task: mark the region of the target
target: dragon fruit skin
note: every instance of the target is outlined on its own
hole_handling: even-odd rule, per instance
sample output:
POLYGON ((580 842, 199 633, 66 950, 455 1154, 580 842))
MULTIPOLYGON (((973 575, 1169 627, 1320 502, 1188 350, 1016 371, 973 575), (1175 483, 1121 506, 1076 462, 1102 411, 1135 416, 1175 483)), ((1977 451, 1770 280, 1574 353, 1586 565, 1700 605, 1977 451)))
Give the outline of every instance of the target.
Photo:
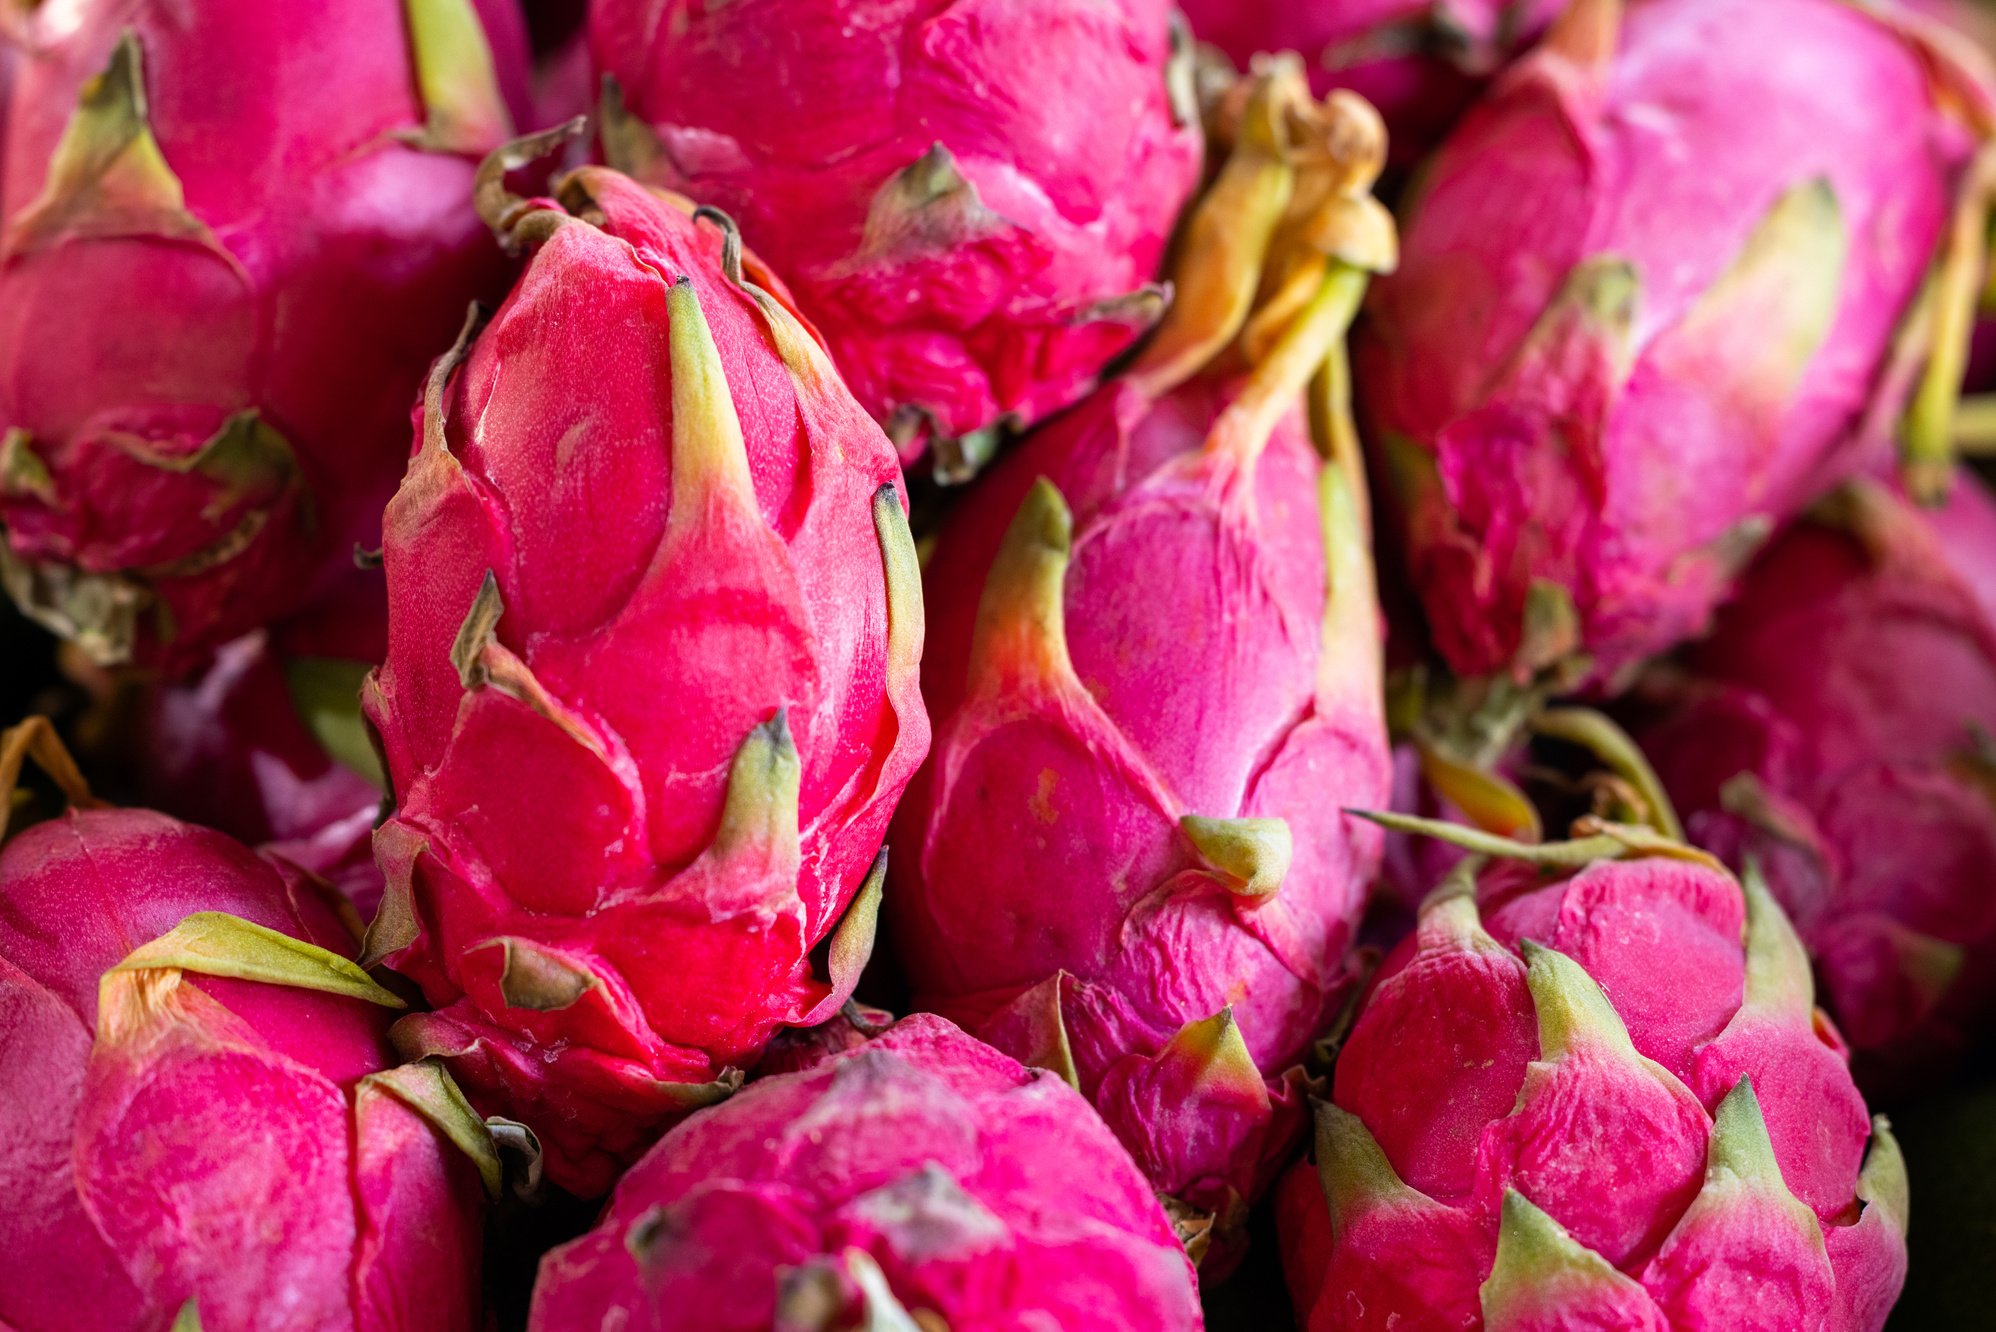
POLYGON ((747 238, 791 284, 859 400, 887 426, 912 462, 933 436, 951 440, 1004 423, 1025 426, 1082 397, 1107 362, 1139 336, 1162 307, 1150 285, 1180 209, 1198 182, 1201 151, 1196 119, 1170 90, 1171 6, 1164 0, 1111 0, 1079 7, 1056 0, 893 0, 888 5, 808 0, 595 0, 590 19, 597 67, 620 81, 629 106, 658 136, 644 153, 657 182, 732 212, 747 238))
POLYGON ((1521 42, 1538 35, 1562 7, 1563 0, 1453 0, 1335 0, 1329 3, 1295 3, 1291 0, 1182 0, 1180 7, 1198 39, 1216 46, 1242 68, 1258 53, 1293 50, 1304 54, 1315 93, 1343 87, 1361 95, 1381 111, 1390 129, 1393 160, 1402 166, 1418 160, 1442 137, 1521 42))
POLYGON ((490 326, 433 372, 418 451, 384 522, 390 620, 387 658, 363 690, 399 807, 375 837, 388 892, 368 948, 419 982, 440 1011, 397 1026, 404 1053, 445 1055, 475 1101, 529 1123, 546 1147, 548 1176, 578 1193, 599 1195, 674 1115, 727 1094, 779 1026, 819 1021, 843 1003, 870 948, 880 880, 871 872, 894 803, 928 747, 920 696, 921 592, 893 447, 842 387, 820 347, 732 232, 606 168, 567 176, 563 196, 583 217, 545 200, 512 204, 504 225, 535 254, 490 326), (831 987, 813 977, 808 954, 833 928, 831 987))
POLYGON ((1377 628, 1367 611, 1327 623, 1327 517, 1317 497, 1324 472, 1296 411, 1283 418, 1247 479, 1221 498, 1200 463, 1200 447, 1227 396, 1225 385, 1200 378, 1153 405, 1128 383, 1110 387, 1035 435, 970 494, 943 533, 927 570, 934 611, 924 688, 939 730, 935 756, 910 791, 896 835, 894 922, 917 998, 1019 1057, 1042 1062, 1051 1005, 1080 1084, 1163 1190, 1210 1211, 1255 1193, 1301 1107, 1280 1079, 1349 995, 1343 961, 1380 848, 1377 831, 1347 818, 1342 807, 1386 799, 1391 773, 1378 697, 1377 628), (979 615, 960 589, 977 587, 1012 622, 991 630, 981 655, 979 615))
POLYGON ((526 105, 524 23, 509 1, 431 0, 357 0, 299 17, 259 4, 202 4, 196 13, 162 0, 97 0, 38 10, 21 21, 32 56, 20 70, 0 192, 8 227, 0 241, 0 489, 8 590, 25 609, 108 664, 133 659, 178 671, 199 665, 210 649, 305 603, 346 563, 356 542, 371 547, 405 447, 408 401, 472 296, 501 288, 504 262, 465 205, 478 160, 510 134, 505 93, 526 105))
POLYGON ((1025 1062, 1058 1069, 1082 1090, 1175 1207, 1190 1245, 1221 1243, 1210 1263, 1230 1261, 1237 1224, 1303 1126, 1296 1066, 1352 991, 1345 958, 1379 857, 1380 834, 1342 809, 1386 800, 1391 780, 1381 692, 1381 635, 1355 436, 1326 401, 1321 457, 1304 413, 1307 384, 1331 380, 1370 271, 1391 264, 1391 219, 1367 193, 1385 157, 1384 132, 1374 111, 1348 93, 1313 102, 1298 64, 1273 61, 1222 93, 1209 122, 1229 152, 1186 226, 1176 277, 1181 299, 1129 373, 1035 432, 956 507, 925 568, 936 621, 923 675, 938 745, 897 816, 892 921, 915 998, 1025 1062))
POLYGON ((1969 104, 1986 116, 1988 90, 1891 11, 1819 0, 1637 0, 1620 23, 1612 0, 1583 0, 1535 52, 1511 68, 1438 153, 1407 218, 1403 266, 1377 293, 1370 337, 1358 350, 1359 376, 1406 528, 1410 563, 1444 656, 1463 676, 1529 672, 1575 652, 1592 655, 1599 680, 1697 633, 1755 542, 1858 463, 1881 456, 1917 365, 1894 340, 1947 227, 1976 137, 1948 108, 1969 104))
POLYGON ((568 1332, 613 1325, 637 1331, 944 1327, 960 1332, 1046 1326, 1077 1332, 1131 1328, 1196 1330, 1203 1326, 1191 1266, 1141 1172, 1083 1100, 1052 1073, 1025 1068, 932 1015, 915 1015, 870 1041, 795 1072, 759 1080, 730 1101, 679 1124, 623 1178, 598 1228, 543 1259, 529 1326, 533 1332, 568 1332))
POLYGON ((1854 483, 1842 510, 1792 528, 1763 554, 1670 688, 1673 706, 1641 736, 1695 840, 1737 864, 1756 857, 1816 960, 1828 1003, 1856 1050, 1910 1074, 1945 1061, 1987 1015, 1996 993, 1996 906, 1988 887, 1996 862, 1996 826, 1986 736, 1996 732, 1996 499, 1964 471, 1944 508, 1923 511, 1873 482, 1854 483))
MULTIPOLYGON (((207 1332, 300 1328, 476 1327, 482 1200, 478 1171, 401 1097, 387 1039, 388 1011, 359 999, 172 968, 103 976, 139 944, 165 945, 191 913, 222 912, 349 957, 355 937, 305 882, 222 835, 143 810, 74 812, 20 833, 0 856, 0 1105, 0 1182, 10 1202, 0 1221, 10 1278, 0 1290, 0 1322, 19 1332, 163 1332, 191 1298, 207 1332)), ((358 986, 374 988, 346 963, 358 986)))
POLYGON ((1689 860, 1596 862, 1554 883, 1516 863, 1484 871, 1479 902, 1460 878, 1429 896, 1417 931, 1383 964, 1336 1065, 1333 1100, 1318 1107, 1317 1176, 1300 1165, 1279 1189, 1278 1207, 1291 1290, 1308 1329, 1651 1329, 1656 1332, 1880 1329, 1905 1275, 1905 1167, 1883 1120, 1869 1120, 1834 1031, 1813 1008, 1806 954, 1766 889, 1689 860))

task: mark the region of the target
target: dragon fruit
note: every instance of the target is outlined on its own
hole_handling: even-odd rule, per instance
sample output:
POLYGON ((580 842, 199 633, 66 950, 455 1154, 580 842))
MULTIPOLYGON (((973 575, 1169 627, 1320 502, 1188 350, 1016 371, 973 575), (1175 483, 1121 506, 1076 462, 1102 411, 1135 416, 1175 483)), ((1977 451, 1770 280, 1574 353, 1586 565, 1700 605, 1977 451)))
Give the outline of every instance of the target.
POLYGON ((1106 364, 1155 321, 1163 301, 1151 281, 1181 207, 1199 180, 1200 142, 1188 61, 1175 58, 1169 0, 905 0, 861 5, 853 0, 595 0, 590 35, 598 67, 618 81, 634 122, 612 117, 604 136, 612 164, 733 212, 749 241, 790 281, 859 400, 887 427, 911 463, 934 441, 939 471, 964 475, 988 453, 995 426, 1026 426, 1085 395, 1106 364))
POLYGON ((1274 66, 1241 91, 1236 149, 1189 226, 1177 306, 1135 370, 1038 432, 965 498, 927 565, 935 623, 924 688, 939 730, 936 752, 906 800, 895 836, 896 932, 918 1004, 944 1013, 1018 1058, 1059 1068, 1087 1094, 1194 1232, 1216 1218, 1224 1235, 1302 1125, 1291 1071, 1349 993, 1345 956, 1379 852, 1378 831, 1345 817, 1341 805, 1384 802, 1391 777, 1380 685, 1380 632, 1355 449, 1346 430, 1327 431, 1343 450, 1326 463, 1306 430, 1303 388, 1335 352, 1372 268, 1391 264, 1391 221, 1365 193, 1385 154, 1376 114, 1349 93, 1310 103, 1299 65, 1274 66), (1249 301, 1264 282, 1278 293, 1250 314, 1249 301), (1237 333, 1243 369, 1221 354, 1237 333))
POLYGON ((469 0, 355 0, 298 14, 257 3, 88 0, 33 7, 20 22, 32 52, 16 85, 0 198, 7 221, 0 250, 0 576, 23 609, 106 664, 135 659, 177 671, 199 665, 211 649, 306 602, 338 571, 356 542, 371 546, 403 452, 408 401, 472 295, 500 285, 503 263, 466 205, 477 161, 511 132, 503 90, 526 96, 522 21, 512 0, 487 0, 491 39, 469 0))
POLYGON ((1736 864, 1756 857, 1815 958, 1830 1008, 1860 1054, 1887 1061, 1879 1070, 1912 1072, 1957 1050, 1996 1000, 1996 803, 1996 499, 1964 472, 1945 507, 1923 512, 1875 482, 1857 481, 1769 547, 1682 669, 1660 670, 1651 690, 1667 709, 1642 737, 1696 840, 1736 864))
POLYGON ((488 326, 439 363, 429 382, 416 455, 384 522, 390 632, 386 660, 363 691, 399 806, 374 843, 388 888, 368 949, 417 980, 440 1011, 403 1020, 396 1037, 405 1054, 446 1056, 476 1101, 532 1125, 546 1147, 548 1177, 578 1193, 601 1193, 673 1116, 727 1094, 780 1026, 821 1021, 844 1003, 872 946, 885 824, 930 738, 918 688, 924 609, 893 447, 843 387, 820 346, 726 220, 600 167, 568 174, 556 201, 506 196, 505 168, 557 146, 554 134, 494 157, 480 186, 481 207, 509 242, 533 251, 522 279, 488 326), (808 956, 830 934, 830 984, 814 977, 808 956))
POLYGON ((1300 1166, 1284 1183, 1278 1208, 1292 1293, 1309 1329, 1648 1329, 1652 1332, 1878 1332, 1905 1276, 1905 1166, 1883 1120, 1869 1119, 1835 1032, 1814 1008, 1807 957, 1772 896, 1754 880, 1741 884, 1687 846, 1607 829, 1584 841, 1529 849, 1544 865, 1572 865, 1596 854, 1660 853, 1627 860, 1595 860, 1551 883, 1532 864, 1500 863, 1472 890, 1473 861, 1428 898, 1417 930, 1384 965, 1336 1063, 1333 1101, 1318 1105, 1316 1173, 1300 1166))
POLYGON ((1909 429, 1924 463, 1936 428, 1912 429, 1959 385, 1958 332, 1973 298, 1978 246, 1951 242, 1964 226, 1973 237, 1985 191, 1969 179, 1992 103, 1974 57, 1907 13, 1831 0, 1636 0, 1575 0, 1538 50, 1511 68, 1438 153, 1409 212, 1403 266, 1379 290, 1357 367, 1419 588, 1442 652, 1459 675, 1521 677, 1585 656, 1597 685, 1622 684, 1632 663, 1699 633, 1748 553, 1777 524, 1884 447, 1929 343, 1934 349, 1909 429), (1934 268, 1934 298, 1911 308, 1934 268))
POLYGON ((529 1326, 532 1332, 573 1332, 600 1328, 754 1330, 1061 1328, 1068 1332, 1199 1330, 1203 1325, 1190 1264, 1141 1172, 1080 1097, 1049 1072, 1027 1069, 933 1016, 917 1014, 864 1044, 792 1073, 760 1080, 732 1100, 678 1125, 622 1180, 598 1229, 543 1259, 529 1326))
POLYGON ((1220 49, 1236 64, 1245 68, 1257 53, 1298 51, 1308 60, 1313 91, 1347 88, 1365 97, 1382 112, 1391 132, 1392 160, 1411 165, 1435 144, 1521 43, 1538 35, 1561 9, 1563 0, 1196 0, 1180 0, 1195 37, 1220 49))
MULTIPOLYGON (((387 1039, 388 1011, 402 1004, 349 961, 356 937, 307 881, 222 835, 146 811, 86 807, 26 829, 0 853, 0 1185, 8 1201, 0 1222, 9 1279, 0 1284, 0 1324, 20 1332, 108 1332, 195 1327, 210 1332, 426 1328, 470 1332, 478 1323, 481 1181, 496 1187, 499 1163, 487 1131, 435 1067, 395 1067, 387 1039)), ((34 749, 87 807, 93 803, 39 719, 0 737, 0 785, 11 791, 23 755, 34 749)))

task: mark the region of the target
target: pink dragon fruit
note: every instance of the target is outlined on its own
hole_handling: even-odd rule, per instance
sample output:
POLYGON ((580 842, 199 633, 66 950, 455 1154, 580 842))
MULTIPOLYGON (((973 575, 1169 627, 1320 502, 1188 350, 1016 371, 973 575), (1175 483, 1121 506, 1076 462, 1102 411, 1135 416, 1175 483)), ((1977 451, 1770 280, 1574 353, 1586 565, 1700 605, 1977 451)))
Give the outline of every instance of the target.
POLYGON ((857 397, 889 430, 912 463, 934 439, 944 474, 966 473, 987 454, 997 425, 1026 426, 1085 395, 1105 365, 1147 328, 1163 306, 1151 281, 1181 207, 1197 183, 1201 151, 1188 62, 1175 60, 1169 0, 898 0, 863 5, 852 0, 594 0, 590 23, 597 66, 620 82, 630 110, 656 132, 612 120, 604 135, 613 165, 733 212, 749 241, 791 282, 857 397))
POLYGON ((1659 671, 1655 689, 1669 709, 1642 737, 1697 841, 1737 864, 1756 857, 1815 958, 1832 1009, 1857 1050, 1907 1072, 1957 1049, 1996 996, 1996 761, 1996 500, 1965 472, 1945 507, 1923 513, 1875 482, 1858 481, 1776 542, 1746 574, 1737 600, 1721 612, 1713 636, 1694 650, 1682 670, 1659 671))
POLYGON ((107 664, 135 658, 178 669, 199 664, 208 650, 305 602, 345 562, 356 541, 371 546, 402 455, 408 401, 472 295, 498 285, 502 262, 466 206, 477 160, 510 133, 503 89, 525 97, 522 21, 512 0, 486 0, 491 38, 469 0, 354 0, 297 14, 258 2, 185 5, 158 0, 87 0, 35 7, 21 22, 32 50, 15 90, 0 198, 6 220, 0 253, 0 577, 25 611, 107 664))
POLYGON ((1204 1326, 1190 1265, 1144 1176, 1080 1097, 1049 1072, 1026 1069, 934 1016, 916 1015, 864 1044, 788 1074, 760 1080, 731 1101, 678 1125, 623 1178, 598 1229, 543 1259, 529 1326, 532 1332, 580 1332, 584 1329, 825 1332, 848 1328, 933 1329, 1061 1328, 1064 1332, 1191 1331, 1204 1326))
POLYGON ((1521 43, 1538 35, 1563 6, 1564 0, 1180 0, 1195 37, 1216 47, 1242 68, 1258 53, 1297 51, 1309 62, 1313 91, 1348 88, 1366 97, 1383 115, 1391 131, 1392 161, 1410 165, 1434 145, 1521 43))
POLYGON ((1378 614, 1353 443, 1326 463, 1306 428, 1302 389, 1335 352, 1372 268, 1391 264, 1391 222, 1365 192, 1384 155, 1376 114, 1348 93, 1314 105, 1297 65, 1266 72, 1246 89, 1237 147, 1190 225, 1178 304, 1136 370, 1041 430, 962 502, 927 568, 936 623, 924 688, 939 729, 935 756, 911 789, 896 832, 895 923, 916 997, 1021 1059, 1058 1068, 1085 1092, 1193 1227, 1216 1215, 1225 1233, 1302 1125, 1290 1071, 1349 994, 1345 958, 1380 847, 1376 830, 1346 818, 1342 805, 1385 801, 1391 771, 1382 718, 1378 614), (1219 355, 1244 325, 1244 371, 1219 355), (1280 292, 1249 318, 1249 302, 1265 277, 1280 292), (1331 248, 1284 250, 1284 239, 1307 235, 1331 248), (1283 222, 1285 199, 1312 210, 1283 222))
POLYGON ((1796 936, 1765 887, 1750 879, 1746 888, 1684 845, 1607 830, 1603 835, 1529 851, 1545 865, 1573 865, 1601 852, 1663 854, 1590 864, 1549 884, 1536 866, 1507 863, 1483 875, 1480 906, 1468 872, 1454 876, 1425 903, 1418 930, 1384 965, 1336 1064, 1333 1101, 1318 1106, 1316 1177, 1301 1166, 1284 1182, 1279 1208, 1292 1293, 1309 1329, 1646 1329, 1650 1332, 1878 1332, 1905 1276, 1905 1167, 1883 1120, 1869 1119, 1835 1032, 1814 1008, 1808 964, 1796 936))
MULTIPOLYGON (((496 1188, 499 1164, 488 1133, 442 1074, 432 1066, 393 1067, 386 1012, 402 1005, 349 960, 357 938, 306 881, 222 835, 146 811, 84 808, 22 831, 0 854, 0 1187, 0 1239, 9 1278, 0 1284, 0 1324, 17 1332, 289 1332, 298 1329, 476 1329, 482 1180, 496 1188)), ((38 718, 0 738, 0 784, 11 792, 23 753, 35 748, 87 806, 75 772, 38 718)))
POLYGON ((476 1101, 531 1124, 547 1147, 549 1177, 580 1193, 600 1193, 674 1115, 727 1094, 781 1025, 814 1023, 840 1008, 872 944, 885 824, 930 738, 918 688, 924 612, 893 447, 842 386, 820 346, 727 223, 600 167, 566 176, 559 204, 506 196, 502 172, 557 145, 553 134, 494 157, 480 186, 481 206, 505 238, 534 252, 516 288, 488 327, 433 370, 411 469, 385 518, 389 652, 363 693, 399 807, 375 837, 388 891, 368 948, 417 980, 440 1011, 397 1026, 405 1054, 447 1056, 476 1101), (830 934, 830 985, 814 977, 808 955, 830 934))
POLYGON ((359 712, 359 690, 367 671, 385 652, 385 610, 378 572, 352 578, 335 597, 317 603, 301 616, 225 644, 199 678, 185 683, 147 681, 130 701, 113 697, 112 710, 129 706, 133 716, 113 742, 129 754, 138 802, 170 815, 213 827, 331 882, 368 918, 379 904, 383 882, 372 853, 372 833, 383 795, 379 764, 359 712))
MULTIPOLYGON (((1620 684, 1630 664, 1698 633, 1750 549, 1776 524, 1884 447, 1927 345, 1935 348, 1914 417, 1925 421, 1959 384, 1958 332, 1973 297, 1978 247, 1941 243, 1965 225, 1974 236, 1984 191, 1966 185, 1992 103, 1971 56, 1906 13, 1830 0, 1636 0, 1623 23, 1617 0, 1575 0, 1539 50, 1513 67, 1438 153, 1411 208, 1404 265, 1379 291, 1358 370, 1409 546, 1409 562, 1444 655, 1460 675, 1519 677, 1585 655, 1599 683, 1620 684), (1911 310, 1941 248, 1936 298, 1911 310)), ((1913 431, 1924 460, 1935 428, 1913 431)))

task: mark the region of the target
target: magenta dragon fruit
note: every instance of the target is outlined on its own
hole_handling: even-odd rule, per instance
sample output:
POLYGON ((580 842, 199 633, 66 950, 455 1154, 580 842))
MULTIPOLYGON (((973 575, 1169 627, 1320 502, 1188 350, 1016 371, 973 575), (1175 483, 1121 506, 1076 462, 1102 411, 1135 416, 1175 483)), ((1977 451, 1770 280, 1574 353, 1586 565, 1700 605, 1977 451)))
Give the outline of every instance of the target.
POLYGON ((1349 93, 1311 104, 1298 67, 1287 66, 1248 85, 1236 149, 1191 223, 1175 310, 1135 371, 1039 431, 962 502, 927 566, 935 623, 924 686, 938 729, 936 752, 906 800, 896 834, 894 921, 915 997, 1023 1060, 1058 1067, 1085 1092, 1192 1226, 1217 1216, 1223 1235, 1302 1124, 1290 1071, 1349 994, 1345 957, 1380 848, 1376 830, 1346 818, 1341 806, 1385 801, 1391 771, 1382 716, 1378 613, 1353 444, 1325 462, 1306 428, 1303 387, 1335 354, 1372 268, 1391 264, 1391 222, 1365 192, 1384 155, 1376 114, 1349 93), (1284 200, 1310 203, 1311 214, 1283 222, 1284 200), (1265 276, 1281 293, 1248 313, 1265 276), (1240 369, 1223 352, 1243 326, 1240 369), (1282 248, 1299 235, 1331 248, 1282 248))
POLYGON ((353 0, 300 13, 256 3, 91 0, 31 8, 20 22, 34 55, 20 71, 8 127, 0 274, 0 577, 23 610, 108 664, 133 658, 181 670, 232 637, 304 604, 360 543, 371 547, 404 450, 408 402, 472 296, 501 283, 501 259, 466 206, 478 159, 510 134, 504 89, 525 97, 522 21, 512 0, 488 0, 490 36, 470 0, 353 0))
POLYGON ((1190 1264, 1142 1174, 1082 1098, 1051 1073, 1023 1067, 934 1016, 916 1015, 865 1043, 795 1072, 757 1081, 732 1100, 679 1124, 623 1178, 598 1229, 543 1259, 529 1326, 532 1332, 582 1332, 587 1329, 831 1332, 851 1328, 979 1332, 1042 1327, 1074 1332, 1196 1332, 1203 1324, 1190 1264))
POLYGON ((1836 1033, 1814 1007, 1808 963, 1796 935, 1763 885, 1741 885, 1687 847, 1605 826, 1586 841, 1529 849, 1548 867, 1633 850, 1661 855, 1592 863, 1550 884, 1535 865, 1506 863, 1483 874, 1480 895, 1463 872, 1429 897, 1416 932, 1385 963, 1337 1060, 1333 1100, 1318 1106, 1316 1173, 1300 1166, 1284 1183, 1279 1210, 1292 1293, 1309 1332, 1368 1329, 1646 1329, 1661 1332, 1878 1332, 1906 1274, 1904 1165, 1884 1121, 1869 1118, 1836 1033))
POLYGON ((1413 163, 1439 139, 1522 43, 1538 35, 1563 6, 1564 0, 1180 0, 1195 37, 1220 49, 1237 65, 1245 68, 1258 53, 1297 51, 1307 60, 1313 91, 1346 88, 1361 94, 1381 111, 1391 131, 1392 160, 1413 163))
POLYGON ((505 196, 500 175, 512 161, 552 149, 549 135, 490 162, 480 203, 505 238, 533 253, 516 288, 487 327, 433 370, 411 469, 385 518, 390 642, 363 702, 381 738, 397 811, 375 836, 388 891, 368 948, 417 980, 440 1011, 397 1026, 405 1053, 446 1055, 475 1101, 532 1125, 548 1149, 549 1177, 580 1193, 600 1193, 674 1115, 727 1094, 780 1026, 820 1021, 844 1002, 870 949, 882 871, 876 862, 890 812, 929 743, 918 683, 924 612, 893 447, 842 386, 821 347, 726 221, 600 167, 566 176, 559 203, 505 196), (814 976, 809 954, 830 935, 830 984, 814 976))
POLYGON ((1874 482, 1856 482, 1771 546, 1744 577, 1738 598, 1720 613, 1715 631, 1678 670, 1659 671, 1655 689, 1669 709, 1642 737, 1697 841, 1738 864, 1756 858, 1815 958, 1830 1008, 1858 1051, 1906 1070, 1957 1049, 1996 996, 1996 751, 1996 500, 1964 472, 1945 507, 1923 512, 1874 482))
MULTIPOLYGON (((296 1329, 477 1329, 482 1182, 496 1188, 499 1164, 487 1131, 434 1066, 396 1067, 387 1039, 390 1009, 402 1004, 350 961, 357 937, 307 881, 222 835, 146 811, 80 808, 19 833, 0 854, 0 1015, 0 1243, 9 1276, 0 1285, 0 1324, 17 1332, 289 1332, 296 1329)), ((45 724, 34 720, 0 738, 0 783, 10 792, 24 752, 37 748, 86 805, 91 802, 45 724)))
MULTIPOLYGON (((1698 633, 1755 543, 1844 474, 1882 454, 1929 344, 1934 350, 1916 406, 1949 401, 1959 382, 1958 330, 1974 293, 1977 250, 1942 243, 1964 224, 1975 234, 1983 190, 1964 188, 1990 112, 1990 93, 1959 48, 1896 9, 1823 0, 1634 0, 1575 0, 1539 49, 1512 67, 1437 154, 1408 213, 1403 265, 1379 290, 1357 368, 1420 591, 1442 653, 1461 676, 1519 676, 1586 656, 1599 683, 1619 684, 1630 664, 1698 633), (1936 266, 1935 298, 1912 308, 1936 266)), ((1937 430, 1913 431, 1923 461, 1937 430)))
POLYGON ((145 681, 128 697, 112 695, 113 746, 128 757, 137 802, 167 814, 218 829, 333 883, 367 919, 379 904, 383 883, 372 853, 372 831, 383 798, 379 763, 359 712, 359 690, 367 671, 385 655, 385 611, 379 573, 356 574, 335 594, 296 617, 223 645, 202 674, 186 682, 145 681))
POLYGON ((1179 211, 1198 181, 1200 146, 1188 61, 1175 63, 1168 0, 901 0, 864 4, 849 0, 595 0, 590 23, 597 66, 619 82, 630 110, 654 131, 605 129, 612 164, 732 212, 748 240, 791 284, 854 392, 914 461, 934 439, 943 471, 965 472, 987 451, 993 426, 1030 424, 1086 394, 1104 366, 1155 321, 1163 302, 1151 282, 1179 211))

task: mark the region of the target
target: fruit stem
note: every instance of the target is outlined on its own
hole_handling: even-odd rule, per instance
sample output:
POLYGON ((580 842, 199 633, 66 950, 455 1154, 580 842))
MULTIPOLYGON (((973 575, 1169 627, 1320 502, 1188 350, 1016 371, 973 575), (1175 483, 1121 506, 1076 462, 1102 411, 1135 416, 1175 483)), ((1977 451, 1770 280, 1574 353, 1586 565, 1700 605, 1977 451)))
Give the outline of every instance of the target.
POLYGON ((1258 75, 1251 86, 1232 153, 1187 220, 1173 268, 1175 295, 1155 335, 1128 376, 1150 398, 1162 397, 1205 367, 1233 340, 1247 320, 1260 283, 1270 242, 1292 199, 1296 173, 1288 159, 1287 102, 1304 96, 1299 77, 1290 81, 1273 73, 1258 75))
POLYGON ((64 745, 49 718, 41 715, 31 715, 17 725, 0 732, 0 838, 4 838, 15 803, 14 796, 24 764, 30 757, 57 786, 73 807, 81 809, 101 808, 104 803, 93 796, 77 764, 64 745))
POLYGON ((1257 458, 1282 415, 1295 405, 1310 381, 1341 341, 1358 311, 1370 274, 1340 261, 1327 261, 1316 291, 1215 424, 1205 444, 1208 454, 1229 455, 1243 467, 1257 458))
POLYGON ((1981 285, 1992 186, 1996 188, 1996 147, 1985 147, 1968 171, 1934 277, 1932 329, 1927 362, 1904 423, 1902 451, 1903 478, 1909 494, 1919 503, 1932 504, 1944 499, 1952 477, 1955 410, 1963 381, 1981 285))
POLYGON ((1963 396, 1953 409, 1952 434, 1954 452, 1962 456, 1977 457, 1996 455, 1996 394, 1963 396))

